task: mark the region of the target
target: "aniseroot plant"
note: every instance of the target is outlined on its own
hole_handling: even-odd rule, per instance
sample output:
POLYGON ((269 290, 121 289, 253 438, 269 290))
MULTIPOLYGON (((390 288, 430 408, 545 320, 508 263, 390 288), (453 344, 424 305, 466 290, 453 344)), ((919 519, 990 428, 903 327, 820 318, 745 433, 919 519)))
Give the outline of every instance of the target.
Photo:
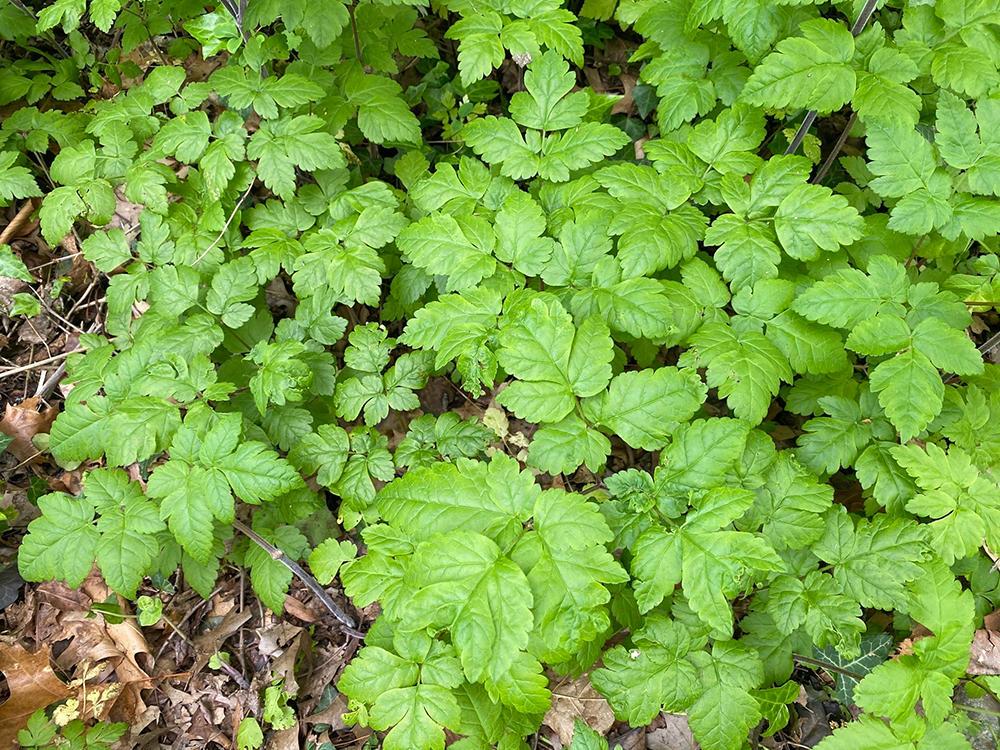
MULTIPOLYGON (((986 363, 967 332, 995 322, 1000 290, 1000 42, 1000 7, 990 0, 878 3, 560 0, 322 3, 258 1, 207 8, 191 0, 58 0, 38 12, 1 0, 5 101, 26 100, 0 127, 0 198, 45 196, 38 216, 49 244, 80 231, 84 257, 109 276, 105 333, 82 336, 67 370, 74 386, 50 434, 51 455, 66 469, 89 462, 82 495, 47 494, 18 554, 24 578, 80 584, 96 562, 111 588, 132 599, 146 575, 176 573, 207 597, 224 559, 247 565, 260 600, 280 614, 292 572, 260 547, 232 537, 237 520, 327 584, 338 575, 356 608, 379 602, 382 611, 337 685, 351 700, 349 719, 385 732, 386 750, 442 749, 448 729, 458 750, 524 748, 550 705, 550 675, 587 674, 620 719, 641 727, 662 711, 684 713, 704 750, 733 750, 784 727, 797 694, 795 665, 831 664, 839 699, 864 711, 819 748, 966 748, 970 719, 952 695, 968 679, 969 643, 1000 592, 990 550, 1000 550, 1000 368, 986 363), (440 35, 457 42, 458 84, 465 90, 509 67, 524 78, 515 94, 449 120, 449 143, 434 142, 423 89, 403 93, 401 70, 438 71, 440 35), (610 114, 615 97, 578 86, 593 21, 618 25, 657 107, 648 124, 610 114), (428 380, 445 378, 487 410, 483 421, 421 404, 428 380), (822 166, 796 152, 814 119, 841 135, 822 138, 822 166), (36 37, 67 52, 55 76, 26 53, 36 37), (178 60, 193 52, 219 63, 206 80, 190 80, 178 60), (140 71, 123 56, 142 44, 162 49, 162 63, 140 71), (107 227, 120 200, 142 205, 138 227, 107 227), (127 84, 129 76, 143 81, 102 100, 66 82, 127 84), (887 655, 915 622, 930 632, 895 659, 887 655), (508 441, 508 414, 529 425, 530 440, 508 441), (864 490, 863 507, 836 493, 852 484, 864 490), (330 532, 330 498, 339 524, 364 542, 330 532), (119 34, 121 50, 102 47, 99 32, 119 34)), ((32 277, 8 247, 0 249, 5 274, 32 277)), ((976 689, 1000 689, 989 676, 976 689)))

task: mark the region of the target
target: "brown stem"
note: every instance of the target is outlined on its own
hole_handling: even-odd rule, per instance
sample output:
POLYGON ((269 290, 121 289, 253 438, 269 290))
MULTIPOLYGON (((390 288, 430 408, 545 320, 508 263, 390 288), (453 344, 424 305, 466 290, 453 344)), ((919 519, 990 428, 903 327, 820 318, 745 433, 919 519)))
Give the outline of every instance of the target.
POLYGON ((356 57, 359 62, 362 62, 362 57, 358 31, 355 16, 355 11, 354 4, 351 4, 346 7, 348 7, 354 41, 356 57))
POLYGON ((817 174, 811 181, 814 185, 822 182, 841 150, 845 142, 857 119, 857 114, 855 111, 851 116, 846 126, 817 174))
POLYGON ((347 627, 352 635, 363 638, 363 634, 355 630, 354 620, 340 609, 333 601, 320 584, 300 566, 297 562, 286 556, 284 552, 273 545, 247 526, 238 520, 233 520, 233 526, 267 552, 273 560, 280 562, 288 568, 317 597, 334 617, 347 627))

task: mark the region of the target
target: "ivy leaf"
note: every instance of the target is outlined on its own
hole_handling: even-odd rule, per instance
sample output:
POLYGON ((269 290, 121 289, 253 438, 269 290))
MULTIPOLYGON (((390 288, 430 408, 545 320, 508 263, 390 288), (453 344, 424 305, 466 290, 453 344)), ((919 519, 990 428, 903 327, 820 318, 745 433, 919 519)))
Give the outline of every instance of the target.
POLYGON ((853 673, 863 677, 868 674, 876 667, 885 662, 894 645, 892 636, 886 633, 878 633, 863 637, 860 644, 860 655, 850 658, 845 658, 832 646, 827 646, 822 649, 814 649, 816 658, 842 670, 842 672, 832 670, 836 684, 836 696, 841 705, 850 706, 854 701, 854 690, 860 681, 843 673, 853 673))
POLYGON ((854 40, 849 30, 840 21, 816 19, 801 23, 799 28, 803 36, 785 38, 776 44, 776 51, 767 56, 754 70, 744 87, 741 97, 752 105, 785 108, 791 105, 830 112, 843 106, 854 94, 856 79, 855 73, 849 64, 854 54, 854 40))

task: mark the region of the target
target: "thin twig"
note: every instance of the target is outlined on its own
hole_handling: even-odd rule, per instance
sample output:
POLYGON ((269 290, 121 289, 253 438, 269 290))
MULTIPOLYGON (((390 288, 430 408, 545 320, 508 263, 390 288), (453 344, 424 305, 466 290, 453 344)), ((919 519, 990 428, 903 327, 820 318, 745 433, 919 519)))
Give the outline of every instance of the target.
POLYGON ((816 175, 811 181, 814 185, 822 182, 841 150, 856 122, 857 118, 857 113, 853 112, 848 122, 828 156, 824 163, 816 175))
POLYGON ((14 367, 0 372, 0 379, 8 377, 33 370, 43 366, 63 359, 73 354, 80 352, 85 351, 82 347, 71 351, 49 357, 24 366, 14 367))
POLYGON ((362 54, 360 45, 358 29, 355 18, 354 4, 353 3, 346 6, 348 7, 354 41, 356 57, 359 62, 362 62, 362 54))
MULTIPOLYGON (((808 130, 812 125, 818 114, 816 110, 810 110, 806 115, 804 119, 785 152, 785 155, 790 155, 796 151, 804 138, 808 130)), ((871 17, 876 7, 878 0, 867 0, 867 1, 851 30, 852 36, 857 37, 864 29, 871 17)))
POLYGON ((334 617, 349 628, 349 633, 363 639, 365 635, 355 630, 356 626, 352 618, 345 613, 337 606, 319 583, 300 566, 283 552, 240 521, 236 519, 233 523, 235 528, 253 541, 270 555, 272 559, 285 565, 317 597, 334 617))
POLYGON ((255 183, 251 182, 251 184, 240 197, 226 221, 223 228, 213 242, 209 246, 192 264, 192 266, 197 265, 220 241, 229 227, 236 214, 251 191, 255 183))
POLYGON ((813 666, 817 666, 826 670, 849 677, 856 680, 861 681, 865 676, 860 675, 822 661, 803 656, 793 653, 792 656, 795 661, 813 666))

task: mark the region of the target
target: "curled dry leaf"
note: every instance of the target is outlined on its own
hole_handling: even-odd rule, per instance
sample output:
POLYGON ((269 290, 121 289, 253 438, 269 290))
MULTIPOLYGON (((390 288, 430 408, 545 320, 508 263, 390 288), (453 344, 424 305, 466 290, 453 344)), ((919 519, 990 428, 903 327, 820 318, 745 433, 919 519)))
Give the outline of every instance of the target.
POLYGON ((17 732, 25 727, 29 717, 37 710, 69 696, 71 691, 56 675, 50 664, 51 652, 49 646, 44 646, 34 653, 29 653, 19 644, 10 645, 0 642, 0 670, 6 676, 10 697, 0 708, 0 750, 16 747, 17 732))
POLYGON ((52 405, 40 412, 38 411, 39 399, 33 396, 16 405, 7 404, 4 418, 0 422, 0 432, 14 438, 6 449, 19 461, 25 461, 39 454, 31 440, 36 434, 48 432, 59 411, 58 407, 52 405))

